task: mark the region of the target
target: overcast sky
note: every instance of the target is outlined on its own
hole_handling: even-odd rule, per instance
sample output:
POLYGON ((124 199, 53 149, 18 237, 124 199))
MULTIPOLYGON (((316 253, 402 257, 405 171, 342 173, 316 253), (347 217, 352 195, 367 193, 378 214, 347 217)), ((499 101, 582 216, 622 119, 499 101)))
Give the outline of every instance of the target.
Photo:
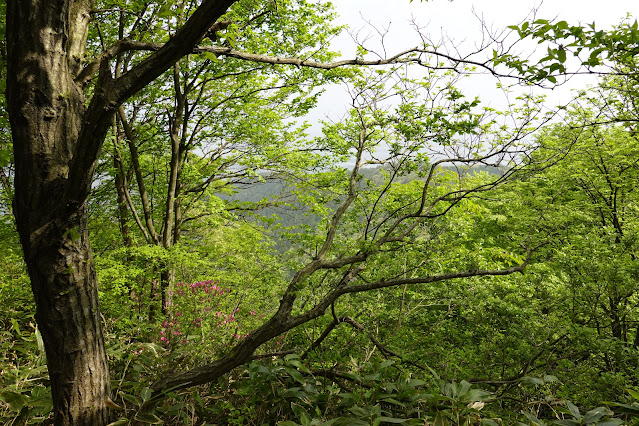
MULTIPOLYGON (((618 23, 630 13, 634 18, 639 17, 639 0, 548 0, 544 2, 529 0, 434 0, 427 1, 391 0, 333 0, 340 17, 337 23, 348 25, 350 33, 357 34, 360 39, 368 37, 372 49, 378 49, 379 36, 373 26, 382 31, 387 30, 385 41, 388 54, 419 45, 420 39, 411 22, 415 22, 434 39, 438 40, 443 36, 461 44, 460 50, 468 51, 481 40, 481 25, 479 17, 495 32, 526 19, 535 8, 538 18, 566 20, 571 24, 596 22, 597 29, 605 29, 618 23)), ((327 116, 335 119, 341 116, 349 99, 342 88, 331 88, 323 98, 318 109, 312 115, 311 121, 327 116)), ((355 44, 347 33, 333 42, 334 49, 341 51, 344 58, 354 57, 355 44)), ((484 79, 474 86, 482 86, 478 93, 484 102, 490 103, 495 84, 494 80, 484 79)), ((564 102, 571 95, 564 89, 549 94, 557 103, 564 102)), ((574 82, 573 86, 582 86, 593 82, 574 82)))
POLYGON ((334 4, 341 17, 340 23, 348 24, 351 30, 357 30, 367 25, 364 19, 380 27, 390 27, 390 34, 395 42, 401 39, 414 42, 418 40, 408 24, 413 18, 434 34, 443 31, 455 40, 469 39, 478 33, 480 25, 476 15, 483 17, 484 21, 499 29, 518 23, 527 17, 531 10, 538 9, 538 17, 563 19, 571 23, 590 23, 595 21, 602 29, 618 22, 629 13, 636 17, 639 12, 639 2, 635 0, 548 0, 544 2, 529 0, 434 0, 428 1, 390 0, 335 0, 334 4))

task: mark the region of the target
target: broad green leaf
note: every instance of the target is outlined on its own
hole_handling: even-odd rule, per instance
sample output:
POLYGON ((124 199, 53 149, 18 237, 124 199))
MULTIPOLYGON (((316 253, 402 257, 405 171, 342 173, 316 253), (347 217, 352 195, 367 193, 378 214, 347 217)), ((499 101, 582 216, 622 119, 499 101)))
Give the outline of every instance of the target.
POLYGON ((306 382, 303 375, 297 370, 293 368, 287 367, 286 369, 289 374, 297 381, 301 384, 305 384, 306 382))
POLYGON ((0 400, 7 404, 11 410, 15 412, 19 412, 25 405, 28 401, 28 398, 22 394, 11 391, 2 391, 0 394, 0 400))
POLYGON ((634 389, 627 389, 627 391, 634 399, 639 400, 639 391, 638 391, 634 389))
POLYGON ((130 424, 130 420, 129 420, 125 418, 121 418, 117 420, 116 421, 109 424, 106 426, 126 426, 130 424))
POLYGON ((617 426, 622 425, 626 422, 620 419, 605 419, 595 424, 598 426, 617 426))
POLYGON ((151 413, 139 413, 133 418, 137 421, 148 424, 162 424, 163 422, 160 418, 155 415, 151 413))
POLYGON ((612 414, 610 410, 605 407, 598 407, 592 410, 591 410, 584 414, 583 419, 583 423, 594 423, 604 417, 612 414))
POLYGON ((566 401, 566 405, 571 414, 573 415, 575 419, 579 420, 583 417, 582 416, 579 409, 573 404, 569 401, 566 401))
POLYGON ((124 393, 125 392, 120 392, 119 395, 126 401, 133 404, 138 407, 142 405, 142 401, 136 396, 124 393))

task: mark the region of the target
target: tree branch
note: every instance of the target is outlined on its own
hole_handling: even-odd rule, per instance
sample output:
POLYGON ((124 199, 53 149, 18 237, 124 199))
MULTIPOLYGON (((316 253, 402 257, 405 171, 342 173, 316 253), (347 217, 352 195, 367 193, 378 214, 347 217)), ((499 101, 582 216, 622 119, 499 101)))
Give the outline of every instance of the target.
MULTIPOLYGON (((484 69, 494 76, 505 77, 513 77, 512 75, 499 73, 492 68, 489 60, 482 62, 469 59, 465 57, 456 58, 451 55, 437 51, 418 47, 410 48, 383 59, 369 60, 355 58, 325 63, 303 58, 273 56, 240 51, 229 47, 211 46, 195 46, 188 53, 200 54, 205 53, 211 53, 217 56, 224 56, 259 63, 275 65, 293 65, 299 67, 306 67, 327 70, 348 66, 379 66, 397 64, 414 64, 433 69, 446 69, 459 71, 458 66, 463 65, 475 66, 484 69), (425 56, 433 56, 447 60, 453 64, 449 66, 431 65, 425 61, 425 56)), ((102 59, 113 57, 117 52, 128 51, 142 51, 159 52, 168 43, 143 42, 126 39, 113 46, 102 55, 87 65, 81 74, 83 76, 91 69, 95 72, 99 67, 98 63, 102 59)))
POLYGON ((65 191, 65 198, 70 200, 68 205, 70 212, 85 202, 90 192, 91 184, 98 156, 111 122, 111 117, 122 103, 145 87, 169 68, 182 57, 193 51, 193 47, 199 43, 213 23, 219 19, 236 0, 203 0, 202 4, 198 7, 188 20, 175 34, 170 40, 144 60, 119 77, 112 77, 108 59, 124 49, 127 42, 123 41, 97 60, 98 65, 91 63, 89 68, 78 73, 76 83, 86 81, 90 70, 99 69, 97 83, 93 97, 87 108, 74 150, 65 191))

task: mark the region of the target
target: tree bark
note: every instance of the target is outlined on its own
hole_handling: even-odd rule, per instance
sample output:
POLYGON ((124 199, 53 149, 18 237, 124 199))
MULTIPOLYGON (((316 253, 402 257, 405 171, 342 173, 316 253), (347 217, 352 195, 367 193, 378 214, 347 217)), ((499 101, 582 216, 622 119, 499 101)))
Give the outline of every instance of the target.
MULTIPOLYGON (((109 375, 99 312, 97 283, 87 225, 87 197, 82 193, 67 194, 69 169, 85 110, 85 97, 72 78, 79 72, 85 47, 91 1, 59 2, 28 2, 13 0, 8 2, 7 32, 8 48, 8 85, 7 94, 15 156, 15 188, 14 211, 36 304, 36 319, 44 341, 51 383, 55 424, 105 424, 110 418, 106 404, 110 393, 109 375)), ((88 195, 90 188, 85 185, 81 191, 88 195)))
POLYGON ((128 222, 128 208, 126 195, 125 178, 125 174, 121 156, 119 150, 121 136, 117 128, 117 125, 114 125, 114 147, 113 164, 115 172, 114 182, 116 190, 118 213, 118 221, 120 230, 123 240, 123 245, 126 247, 132 247, 133 243, 131 236, 130 228, 128 222))
POLYGON ((55 425, 106 425, 111 417, 107 406, 110 390, 108 368, 98 302, 98 286, 88 232, 87 202, 99 152, 115 112, 121 103, 144 87, 193 49, 213 24, 235 0, 204 0, 187 22, 161 49, 119 78, 112 78, 107 57, 99 62, 99 75, 91 102, 87 105, 83 85, 94 72, 94 68, 83 69, 92 0, 7 0, 7 101, 12 133, 15 164, 14 212, 36 304, 36 319, 44 341, 51 383, 55 425))

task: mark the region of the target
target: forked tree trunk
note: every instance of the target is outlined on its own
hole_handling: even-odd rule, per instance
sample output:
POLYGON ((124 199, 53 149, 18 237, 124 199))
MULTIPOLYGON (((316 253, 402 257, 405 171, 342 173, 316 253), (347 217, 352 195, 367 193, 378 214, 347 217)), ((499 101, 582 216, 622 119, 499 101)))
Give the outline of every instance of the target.
POLYGON ((44 342, 51 383, 56 424, 104 425, 110 419, 106 402, 110 394, 109 375, 98 306, 97 282, 87 228, 87 198, 90 188, 90 178, 70 190, 70 168, 85 113, 85 96, 73 78, 79 71, 84 53, 91 1, 77 0, 70 5, 63 1, 35 1, 13 0, 8 2, 7 34, 8 48, 8 83, 7 98, 10 115, 15 158, 15 188, 14 211, 36 304, 36 317, 44 342))

